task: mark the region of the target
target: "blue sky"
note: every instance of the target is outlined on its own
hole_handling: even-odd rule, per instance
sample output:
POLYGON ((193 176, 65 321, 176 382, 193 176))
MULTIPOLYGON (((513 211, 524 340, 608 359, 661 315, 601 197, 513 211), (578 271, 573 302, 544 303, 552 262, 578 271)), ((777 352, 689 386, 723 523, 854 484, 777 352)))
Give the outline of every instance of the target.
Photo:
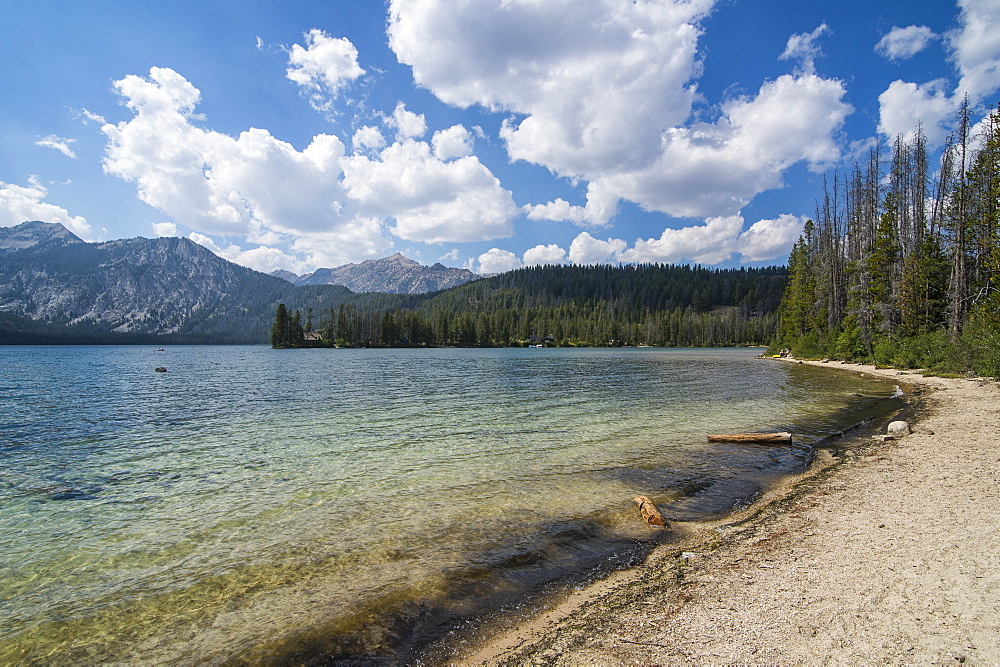
POLYGON ((1000 0, 897 0, 825 2, 778 0, 433 0, 264 2, 67 0, 0 0, 0 227, 35 219, 63 223, 87 241, 160 236, 187 236, 231 260, 267 272, 280 268, 300 273, 400 252, 419 261, 493 272, 539 263, 661 262, 729 266, 783 264, 832 169, 847 168, 879 138, 885 143, 921 124, 933 145, 942 144, 965 93, 980 117, 996 104, 1000 89, 1000 0))

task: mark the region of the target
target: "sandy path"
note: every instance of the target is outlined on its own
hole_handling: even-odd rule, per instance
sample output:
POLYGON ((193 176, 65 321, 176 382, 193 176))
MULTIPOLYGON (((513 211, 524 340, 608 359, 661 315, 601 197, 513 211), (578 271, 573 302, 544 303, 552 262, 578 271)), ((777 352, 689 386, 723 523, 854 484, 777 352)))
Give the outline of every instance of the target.
POLYGON ((639 567, 612 576, 568 597, 557 607, 519 627, 509 629, 459 660, 462 664, 873 664, 1000 664, 1000 390, 995 384, 972 380, 938 379, 839 363, 842 368, 890 376, 932 389, 922 402, 926 408, 910 436, 857 450, 842 463, 800 483, 745 522, 715 526, 692 537, 697 545, 681 555, 676 548, 662 547, 639 567))

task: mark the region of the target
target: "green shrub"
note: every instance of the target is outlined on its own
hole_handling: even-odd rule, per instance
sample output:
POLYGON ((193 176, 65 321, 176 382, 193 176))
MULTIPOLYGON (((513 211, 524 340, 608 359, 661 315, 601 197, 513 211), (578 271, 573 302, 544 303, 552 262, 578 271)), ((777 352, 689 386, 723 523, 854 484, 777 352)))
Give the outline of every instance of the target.
POLYGON ((832 352, 835 357, 850 361, 868 361, 870 357, 859 330, 855 327, 850 327, 841 332, 836 336, 832 352))
POLYGON ((963 332, 959 345, 960 353, 965 365, 966 370, 970 370, 978 375, 990 377, 1000 377, 1000 329, 981 316, 976 316, 971 319, 963 332))
POLYGON ((874 358, 877 365, 905 368, 919 368, 932 369, 938 372, 952 372, 961 366, 956 357, 956 350, 945 331, 941 330, 907 337, 881 337, 874 342, 874 358))
POLYGON ((795 358, 810 359, 816 359, 830 356, 829 349, 829 342, 826 337, 821 335, 817 332, 810 332, 798 338, 790 347, 795 358))

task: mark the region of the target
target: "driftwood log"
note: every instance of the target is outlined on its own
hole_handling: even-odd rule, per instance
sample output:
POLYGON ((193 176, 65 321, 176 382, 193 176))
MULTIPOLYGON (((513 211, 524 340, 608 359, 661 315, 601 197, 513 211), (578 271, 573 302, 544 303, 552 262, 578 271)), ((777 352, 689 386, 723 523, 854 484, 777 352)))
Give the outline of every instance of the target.
POLYGON ((714 435, 708 435, 708 442, 724 442, 769 444, 791 443, 791 434, 787 432, 780 433, 749 433, 714 435))
POLYGON ((653 502, 647 496, 637 496, 632 500, 638 505, 641 516, 651 526, 667 527, 668 525, 666 521, 660 513, 653 502))

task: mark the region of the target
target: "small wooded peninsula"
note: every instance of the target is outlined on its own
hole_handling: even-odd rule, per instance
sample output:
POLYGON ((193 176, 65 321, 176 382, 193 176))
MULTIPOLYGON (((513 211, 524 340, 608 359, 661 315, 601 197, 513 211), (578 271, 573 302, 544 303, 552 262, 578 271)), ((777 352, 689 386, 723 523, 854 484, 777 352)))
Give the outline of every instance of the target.
POLYGON ((541 266, 525 268, 472 282, 440 292, 421 295, 393 295, 321 309, 292 310, 280 303, 271 332, 272 347, 340 347, 513 346, 536 345, 573 346, 722 346, 766 344, 777 334, 778 309, 788 276, 785 267, 725 269, 649 264, 614 266, 541 266))

